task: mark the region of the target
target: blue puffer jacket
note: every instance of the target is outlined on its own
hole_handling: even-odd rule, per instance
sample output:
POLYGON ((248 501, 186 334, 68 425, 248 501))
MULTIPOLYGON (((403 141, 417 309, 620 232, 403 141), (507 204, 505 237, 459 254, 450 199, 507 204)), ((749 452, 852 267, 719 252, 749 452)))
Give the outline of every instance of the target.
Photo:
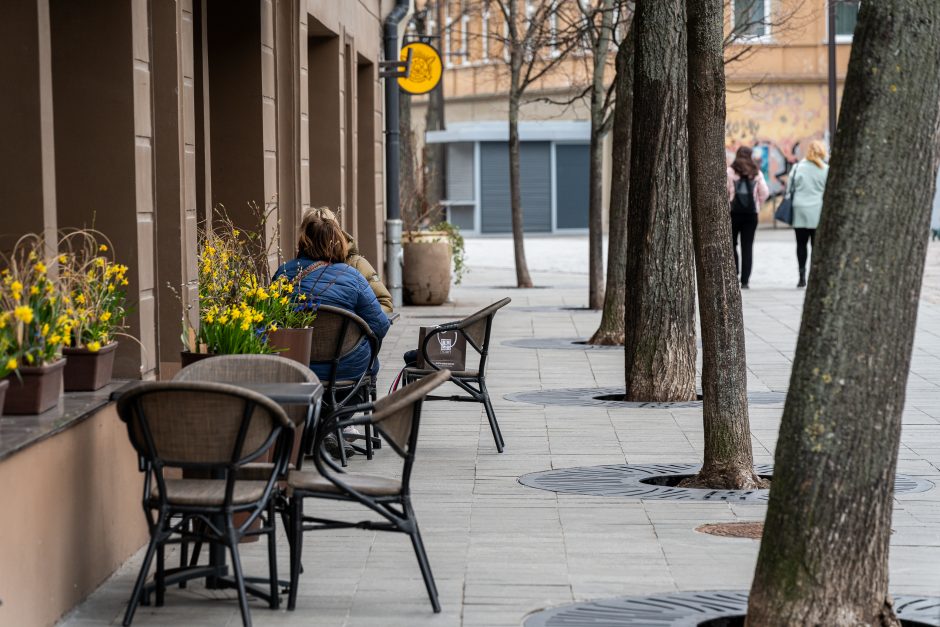
MULTIPOLYGON (((378 338, 384 338, 390 326, 390 322, 378 302, 366 279, 354 268, 344 263, 334 263, 313 271, 302 280, 297 294, 306 294, 310 304, 335 306, 355 313, 365 321, 378 338)), ((348 355, 340 361, 336 379, 357 379, 368 367, 370 352, 368 342, 364 340, 348 355)), ((283 264, 274 275, 275 280, 282 275, 292 280, 305 268, 315 261, 307 257, 301 256, 283 264)), ((314 362, 309 365, 321 380, 328 380, 330 375, 330 364, 326 362, 314 362)), ((378 372, 379 364, 377 358, 372 375, 378 372)))

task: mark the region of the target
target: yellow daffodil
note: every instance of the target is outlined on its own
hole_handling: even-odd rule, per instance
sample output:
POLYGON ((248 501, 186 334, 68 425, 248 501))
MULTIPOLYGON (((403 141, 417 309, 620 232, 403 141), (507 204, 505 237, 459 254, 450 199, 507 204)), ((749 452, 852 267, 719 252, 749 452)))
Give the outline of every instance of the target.
POLYGON ((65 264, 69 261, 67 256, 63 254, 58 257, 58 260, 60 264, 65 264))
POLYGON ((127 279, 123 279, 121 282, 122 287, 123 286, 127 286, 128 285, 128 281, 127 279))
POLYGON ((25 306, 17 306, 14 311, 14 317, 18 320, 28 324, 33 321, 34 313, 31 307, 25 306))
POLYGON ((30 289, 30 295, 38 295, 40 291, 38 287, 39 286, 33 285, 30 289))
POLYGON ((86 348, 91 352, 97 352, 100 350, 101 346, 100 342, 96 341, 91 341, 86 344, 86 348))
POLYGON ((85 298, 84 294, 79 294, 75 296, 75 302, 79 304, 84 304, 85 302, 85 298))
POLYGON ((243 331, 248 331, 250 328, 250 323, 247 319, 241 324, 240 329, 243 331))
POLYGON ((105 244, 101 244, 98 249, 100 252, 104 252, 108 251, 108 247, 105 244))
POLYGON ((41 261, 38 261, 34 266, 34 270, 39 274, 44 274, 47 272, 47 268, 45 264, 41 261))
POLYGON ((48 335, 50 327, 48 323, 44 323, 41 328, 41 335, 44 336, 48 335))
POLYGON ((63 340, 62 336, 56 333, 50 336, 48 342, 52 345, 57 345, 62 344, 63 340))
POLYGON ((6 363, 5 366, 7 370, 16 370, 18 366, 17 360, 14 358, 9 358, 6 363))
POLYGON ((103 322, 107 322, 111 317, 112 316, 111 312, 105 311, 99 316, 99 320, 103 322))

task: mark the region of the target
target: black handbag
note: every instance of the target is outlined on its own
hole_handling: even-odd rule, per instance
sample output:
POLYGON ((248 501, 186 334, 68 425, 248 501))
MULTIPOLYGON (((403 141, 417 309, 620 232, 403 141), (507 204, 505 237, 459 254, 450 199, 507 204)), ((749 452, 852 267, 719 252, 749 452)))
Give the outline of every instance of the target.
MULTIPOLYGON (((777 208, 774 214, 774 219, 789 225, 793 225, 793 198, 795 191, 795 185, 791 183, 790 188, 783 200, 777 208)), ((792 169, 790 175, 790 179, 792 182, 799 165, 795 165, 792 169)))

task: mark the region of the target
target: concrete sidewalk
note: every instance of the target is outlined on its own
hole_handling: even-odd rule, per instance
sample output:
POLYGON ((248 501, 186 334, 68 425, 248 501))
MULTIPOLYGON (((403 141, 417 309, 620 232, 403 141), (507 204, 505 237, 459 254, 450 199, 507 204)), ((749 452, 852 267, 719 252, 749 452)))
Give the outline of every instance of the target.
MULTIPOLYGON (((621 351, 539 350, 505 347, 502 341, 515 338, 588 336, 598 325, 598 313, 573 311, 522 311, 520 307, 544 305, 580 306, 586 302, 586 277, 578 266, 576 237, 549 241, 550 256, 530 245, 530 258, 540 290, 501 289, 514 283, 511 268, 499 258, 503 240, 468 240, 471 271, 449 305, 438 308, 406 308, 384 344, 380 390, 388 389, 404 351, 415 346, 419 326, 455 318, 508 295, 514 302, 497 316, 488 378, 507 448, 497 455, 482 408, 476 404, 426 403, 413 482, 413 498, 441 596, 443 614, 432 614, 409 541, 405 536, 357 530, 306 534, 298 610, 272 611, 252 601, 254 625, 517 627, 530 611, 572 601, 677 590, 748 589, 758 548, 757 541, 714 537, 693 531, 704 522, 762 519, 765 505, 703 502, 673 502, 567 495, 527 488, 516 481, 521 474, 548 469, 605 464, 702 461, 701 409, 627 409, 552 407, 509 402, 502 395, 523 390, 622 385, 623 357, 621 351)), ((750 391, 786 391, 804 292, 793 289, 795 272, 785 236, 759 232, 755 275, 744 297, 750 391)), ((940 304, 935 283, 921 307, 904 421, 899 472, 940 482, 940 304)), ((894 592, 940 595, 940 488, 896 498, 891 554, 891 587, 894 592)), ((240 625, 234 593, 208 592, 199 584, 168 591, 165 608, 140 607, 134 625, 240 625)), ((140 562, 138 554, 63 622, 71 627, 119 623, 140 562)), ((751 411, 754 450, 757 462, 771 462, 782 407, 754 406, 751 411)), ((400 471, 397 457, 385 447, 371 463, 358 456, 351 461, 352 470, 391 475, 400 471)), ((266 574, 266 550, 262 542, 243 546, 243 559, 247 573, 266 574)), ((362 512, 332 503, 309 503, 325 515, 362 512)), ((928 278, 940 275, 940 245, 933 244, 928 278)), ((287 544, 282 535, 277 550, 282 577, 287 575, 287 544)))

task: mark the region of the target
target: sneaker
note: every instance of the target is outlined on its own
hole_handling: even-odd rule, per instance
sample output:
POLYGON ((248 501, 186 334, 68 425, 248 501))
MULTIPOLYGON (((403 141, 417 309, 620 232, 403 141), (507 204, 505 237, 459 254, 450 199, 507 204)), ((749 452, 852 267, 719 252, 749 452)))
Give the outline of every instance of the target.
POLYGON ((741 283, 741 289, 749 289, 749 287, 748 283, 741 283))
MULTIPOLYGON (((335 434, 332 433, 324 437, 324 446, 328 454, 335 459, 340 459, 340 449, 335 434)), ((354 455, 355 451, 349 443, 344 442, 344 448, 347 459, 348 458, 354 455)))

